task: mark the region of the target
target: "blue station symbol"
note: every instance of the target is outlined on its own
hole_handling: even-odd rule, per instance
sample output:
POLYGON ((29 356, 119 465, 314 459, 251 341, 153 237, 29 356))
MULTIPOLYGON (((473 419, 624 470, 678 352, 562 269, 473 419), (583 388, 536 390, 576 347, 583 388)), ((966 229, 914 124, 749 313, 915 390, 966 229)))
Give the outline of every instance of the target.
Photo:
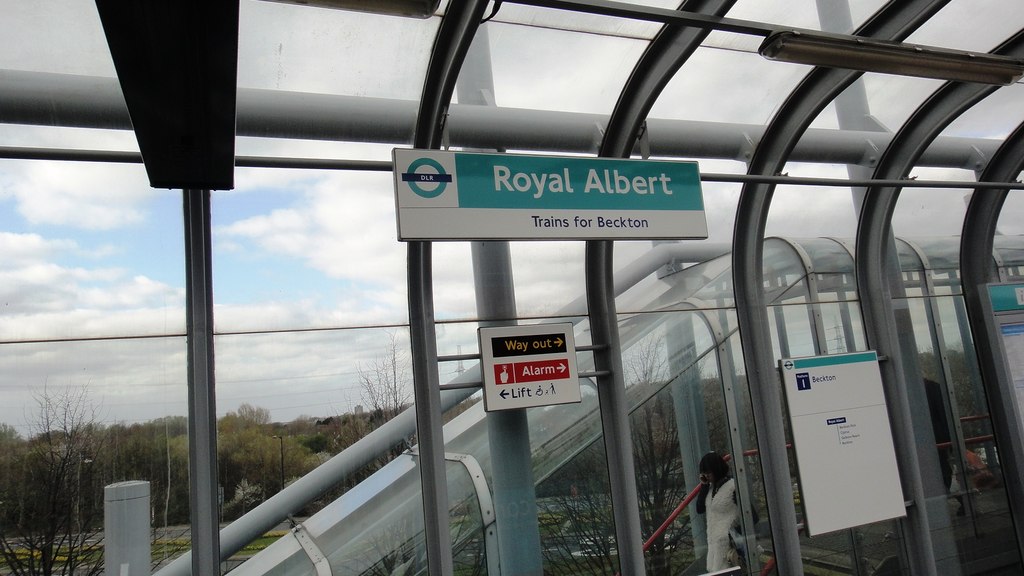
POLYGON ((430 199, 438 197, 445 191, 447 184, 452 181, 452 175, 448 174, 439 162, 431 158, 422 157, 410 163, 406 172, 401 174, 402 181, 407 182, 412 190, 421 197, 430 199), (432 168, 436 172, 419 172, 422 167, 432 168), (421 184, 435 184, 435 186, 429 189, 424 188, 421 184))

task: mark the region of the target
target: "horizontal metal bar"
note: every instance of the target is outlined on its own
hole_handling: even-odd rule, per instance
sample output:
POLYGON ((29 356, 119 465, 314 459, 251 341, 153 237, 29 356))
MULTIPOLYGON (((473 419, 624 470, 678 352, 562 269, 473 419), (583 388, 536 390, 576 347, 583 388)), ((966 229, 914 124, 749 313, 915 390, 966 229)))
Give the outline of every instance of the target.
MULTIPOLYGON (((994 182, 948 181, 910 179, 856 179, 805 177, 782 175, 760 175, 717 173, 701 173, 700 178, 701 182, 718 183, 752 183, 803 186, 842 187, 884 187, 962 189, 1024 189, 1024 182, 994 182)), ((256 156, 236 156, 235 167, 290 169, 337 170, 390 172, 394 169, 391 161, 383 161, 344 159, 297 158, 280 158, 256 156)), ((0 159, 125 163, 142 163, 141 154, 132 152, 0 146, 0 159)), ((455 360, 460 358, 443 357, 447 360, 455 360)))
POLYGON ((594 378, 602 376, 606 376, 611 374, 611 372, 606 370, 600 370, 598 371, 586 371, 578 373, 578 377, 583 378, 594 378))
POLYGON ((436 359, 440 362, 462 361, 465 360, 479 360, 481 356, 478 352, 477 354, 467 354, 445 355, 439 355, 436 359))
POLYGON ((716 16, 712 15, 602 0, 505 0, 510 3, 599 15, 714 30, 766 37, 780 28, 763 23, 716 16))
POLYGON ((468 382, 463 382, 444 384, 439 386, 439 390, 455 390, 459 389, 482 388, 483 382, 481 381, 466 381, 468 382))

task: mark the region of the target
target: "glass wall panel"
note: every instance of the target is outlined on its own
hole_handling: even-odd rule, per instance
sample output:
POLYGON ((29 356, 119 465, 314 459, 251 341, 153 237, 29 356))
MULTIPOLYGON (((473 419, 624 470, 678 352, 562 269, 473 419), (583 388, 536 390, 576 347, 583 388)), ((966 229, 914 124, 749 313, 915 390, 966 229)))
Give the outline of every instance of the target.
MULTIPOLYGON (((298 331, 221 335, 216 338, 217 362, 216 367, 218 414, 236 412, 243 404, 266 411, 270 422, 293 422, 299 420, 341 418, 346 415, 366 413, 375 418, 389 419, 412 401, 411 373, 408 330, 404 327, 380 327, 376 328, 298 331)), ((346 447, 340 444, 327 451, 333 454, 346 447)))
MULTIPOLYGON (((61 550, 53 571, 102 571, 102 539, 105 485, 128 480, 149 481, 153 526, 178 526, 189 520, 184 287, 181 192, 150 190, 141 166, 0 160, 0 460, 0 523, 3 527, 4 571, 33 572, 44 554, 61 550)), ((162 547, 160 553, 170 556, 177 552, 162 547)))
MULTIPOLYGON (((574 313, 586 312, 585 289, 585 242, 516 242, 511 245, 517 314, 527 318, 574 313)), ((617 244, 614 251, 628 249, 617 244)), ((635 254, 643 247, 637 247, 630 251, 635 254)))
POLYGON ((997 228, 1000 234, 1009 235, 1015 235, 1024 234, 1024 219, 1019 218, 1019 214, 1024 214, 1024 193, 1018 190, 1012 190, 1008 193, 1000 214, 997 228))
MULTIPOLYGON (((856 232, 857 216, 851 191, 847 188, 800 186, 778 186, 773 197, 766 227, 766 236, 777 236, 785 238, 805 238, 824 237, 853 238, 856 232)), ((792 176, 811 177, 844 178, 848 176, 844 167, 816 164, 786 163, 784 171, 792 176)))
POLYGON ((914 411, 914 428, 920 442, 925 438, 936 443, 935 451, 922 450, 919 454, 937 563, 948 573, 972 573, 979 560, 1003 567, 1018 562, 1007 510, 1006 496, 998 471, 998 449, 992 442, 991 427, 974 357, 966 354, 964 337, 969 335, 963 303, 958 296, 906 301, 914 326, 917 356, 914 366, 923 382, 907 382, 912 404, 928 406, 928 413, 914 411))
MULTIPOLYGON (((216 330, 220 333, 404 324, 408 316, 405 273, 406 245, 397 241, 393 184, 390 173, 302 171, 276 171, 253 169, 242 171, 236 190, 213 193, 215 313, 216 330)), ((439 316, 470 313, 473 300, 471 276, 450 280, 451 269, 466 270, 464 250, 451 254, 449 246, 440 245, 435 255, 435 301, 439 316)))
MULTIPOLYGON (((183 251, 180 192, 149 190, 141 167, 66 163, 0 161, 0 179, 4 191, 0 196, 0 251, 3 261, 0 316, 0 346, 18 343, 80 343, 89 340, 107 341, 107 351, 130 345, 141 353, 110 356, 102 352, 91 358, 80 357, 97 374, 122 374, 116 385, 104 375, 101 395, 115 398, 134 395, 129 384, 141 386, 153 385, 145 351, 151 348, 128 339, 184 335, 183 251)), ((31 393, 47 385, 55 390, 68 385, 79 387, 89 381, 87 373, 69 369, 61 376, 52 371, 62 366, 61 356, 42 347, 18 359, 17 386, 24 394, 5 395, 0 421, 20 425, 26 408, 34 406, 31 393)), ((103 423, 137 419, 139 412, 130 408, 111 408, 102 415, 103 423)), ((167 366, 168 357, 152 357, 152 365, 167 366)), ((152 418, 169 414, 157 409, 152 418)))
POLYGON ((923 180, 939 180, 954 181, 965 180, 965 189, 943 189, 905 188, 901 191, 892 220, 893 233, 898 237, 914 238, 921 237, 959 236, 962 230, 964 217, 971 193, 970 182, 974 180, 973 173, 965 170, 916 168, 911 172, 911 177, 923 180))

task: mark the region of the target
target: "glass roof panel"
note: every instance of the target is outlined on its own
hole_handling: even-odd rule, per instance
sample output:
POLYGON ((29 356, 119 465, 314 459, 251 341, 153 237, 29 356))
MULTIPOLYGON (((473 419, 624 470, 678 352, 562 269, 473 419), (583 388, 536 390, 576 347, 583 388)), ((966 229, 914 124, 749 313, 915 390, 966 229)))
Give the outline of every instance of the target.
POLYGON ((982 2, 950 2, 934 15, 922 26, 907 38, 906 42, 911 43, 982 52, 988 52, 1024 27, 1024 4, 1017 2, 1005 2, 989 0, 982 2))
POLYGON ((440 19, 435 17, 424 20, 253 0, 245 0, 240 5, 238 75, 238 87, 415 100, 421 95, 427 65, 440 19))
MULTIPOLYGON (((480 50, 480 42, 489 37, 494 88, 494 100, 497 106, 575 112, 610 114, 627 78, 648 42, 644 40, 576 33, 551 28, 531 27, 490 22, 482 28, 471 50, 480 50)), ((463 67, 459 82, 465 82, 470 69, 463 67)), ((470 54, 466 62, 483 60, 470 54)))
MULTIPOLYGON (((746 123, 761 125, 767 121, 806 72, 804 66, 768 61, 756 53, 702 46, 680 69, 666 87, 648 115, 653 118, 746 123), (756 87, 756 97, 753 97, 752 87, 756 87)), ((748 42, 754 37, 739 37, 737 41, 748 42)), ((758 42, 754 39, 754 49, 758 42)))
MULTIPOLYGON (((832 23, 837 16, 830 13, 819 17, 818 5, 823 5, 827 8, 838 11, 841 2, 821 2, 814 0, 739 0, 728 14, 730 18, 755 21, 818 30, 835 30, 846 33, 853 31, 846 26, 840 26, 832 23), (829 20, 824 26, 819 22, 823 19, 829 20)), ((855 23, 861 22, 876 11, 883 4, 885 0, 850 0, 849 13, 845 16, 855 23)))
POLYGON ((789 240, 800 246, 807 253, 815 274, 846 274, 854 272, 854 263, 850 253, 844 245, 839 243, 839 239, 835 240, 828 238, 790 238, 789 240))
POLYGON ((115 72, 95 4, 89 0, 51 0, 27 2, 16 0, 0 0, 0 59, 0 69, 8 69, 54 73, 114 77, 115 72))
POLYGON ((928 260, 928 269, 936 271, 958 270, 959 266, 960 236, 951 236, 949 237, 918 237, 905 239, 921 250, 928 260))
POLYGON ((972 138, 991 138, 1000 140, 993 143, 993 150, 1010 133, 1024 121, 1024 109, 1019 105, 1024 97, 1024 85, 1014 84, 999 89, 961 115, 944 130, 941 137, 950 136, 972 138))

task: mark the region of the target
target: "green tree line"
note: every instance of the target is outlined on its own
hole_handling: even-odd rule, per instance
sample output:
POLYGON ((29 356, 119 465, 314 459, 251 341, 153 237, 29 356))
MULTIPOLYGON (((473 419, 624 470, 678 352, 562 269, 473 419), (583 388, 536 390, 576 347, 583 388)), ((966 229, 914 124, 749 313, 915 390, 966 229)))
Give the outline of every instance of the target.
MULTIPOLYGON (((170 416, 142 423, 101 424, 86 392, 65 391, 39 395, 39 414, 24 436, 11 425, 0 423, 0 572, 19 576, 65 574, 98 574, 102 572, 103 489, 105 485, 128 480, 141 480, 150 482, 151 520, 154 528, 189 524, 188 427, 185 416, 170 416)), ((223 492, 221 515, 226 522, 235 519, 376 428, 397 412, 396 408, 321 418, 302 417, 288 423, 272 422, 268 409, 246 404, 218 419, 218 473, 223 492)), ((347 487, 363 479, 404 448, 399 447, 299 514, 311 514, 347 487)))

